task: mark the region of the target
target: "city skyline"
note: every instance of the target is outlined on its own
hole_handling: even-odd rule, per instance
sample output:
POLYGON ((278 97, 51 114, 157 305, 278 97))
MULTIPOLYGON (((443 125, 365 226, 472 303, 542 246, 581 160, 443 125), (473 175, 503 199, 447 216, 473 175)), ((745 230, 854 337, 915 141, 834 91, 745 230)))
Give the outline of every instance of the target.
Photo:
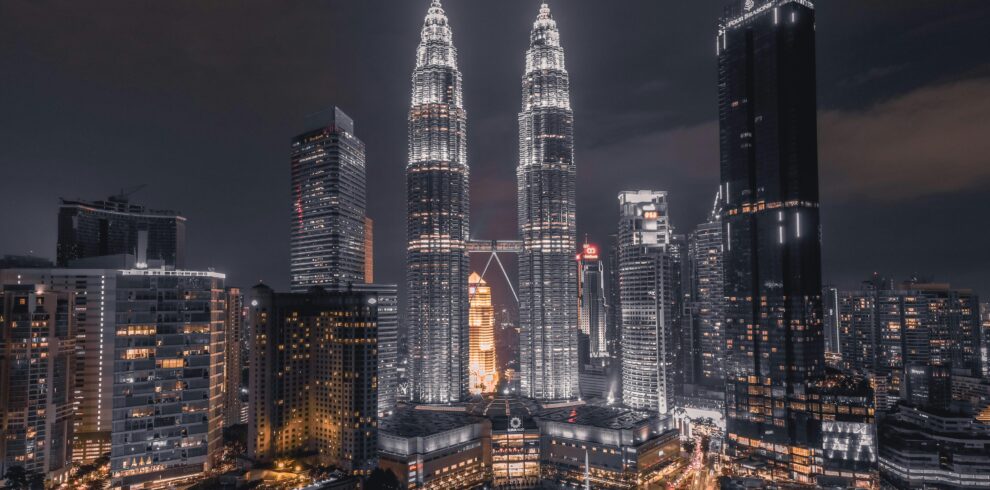
MULTIPOLYGON (((57 114, 46 127, 7 96, 20 126, 0 119, 0 160, 27 155, 7 168, 0 262, 0 478, 9 488, 245 488, 544 488, 713 490, 717 488, 990 488, 990 305, 979 293, 990 286, 985 184, 989 184, 990 59, 958 31, 990 16, 990 7, 918 0, 894 9, 866 0, 840 19, 811 0, 720 0, 718 8, 529 0, 503 10, 459 0, 417 0, 371 11, 344 1, 329 9, 284 3, 255 25, 251 13, 222 19, 239 27, 229 38, 209 40, 220 27, 199 25, 227 7, 206 5, 162 38, 167 25, 128 11, 118 15, 149 30, 114 38, 118 64, 76 82, 91 93, 50 90, 36 112, 57 114), (229 70, 238 75, 218 91, 192 88, 229 70), (133 108, 168 99, 158 118, 132 114, 133 108), (53 256, 17 247, 34 239, 56 244, 53 256), (263 86, 265 94, 226 112, 223 105, 263 86), (259 148, 282 138, 277 160, 259 148), (53 192, 59 205, 51 209, 34 201, 53 192), (88 117, 66 135, 76 110, 88 117), (529 40, 513 55, 513 34, 529 40), (155 51, 187 41, 184 51, 155 51), (311 24, 327 39, 306 37, 311 24), (902 48, 916 51, 892 65, 902 48), (134 80, 157 72, 147 86, 134 80)), ((78 58, 62 61, 33 36, 6 46, 0 21, 0 64, 9 60, 16 89, 28 92, 90 70, 95 51, 80 39, 78 58)), ((32 6, 11 0, 18 16, 30 17, 32 6)), ((153 9, 166 19, 174 4, 153 9)))
MULTIPOLYGON (((284 290, 288 279, 288 260, 264 260, 266 256, 287 256, 287 234, 271 234, 248 248, 237 246, 257 222, 267 229, 285 228, 283 203, 288 190, 284 149, 291 136, 305 130, 304 116, 336 103, 357 120, 369 149, 369 215, 375 220, 379 282, 402 283, 401 230, 395 231, 401 211, 404 118, 394 102, 408 97, 408 73, 417 27, 407 19, 421 17, 427 2, 389 5, 394 15, 373 15, 376 4, 333 4, 334 12, 315 11, 317 19, 382 24, 388 33, 372 40, 352 27, 330 34, 332 49, 305 49, 278 62, 306 59, 315 73, 288 91, 284 80, 250 61, 250 80, 239 79, 225 95, 215 91, 248 55, 269 59, 323 31, 305 26, 284 42, 259 51, 257 42, 234 47, 218 36, 197 34, 197 25, 165 39, 161 30, 148 30, 141 39, 199 57, 164 56, 168 68, 199 74, 176 84, 161 85, 164 73, 122 45, 81 54, 93 68, 66 62, 53 50, 59 37, 39 38, 60 20, 44 23, 30 5, 11 1, 2 8, 25 22, 5 30, 0 57, 13 68, 8 90, 0 97, 11 110, 2 122, 0 159, 13 169, 12 178, 41 178, 50 183, 43 192, 13 188, 8 195, 25 206, 5 207, 2 218, 14 229, 33 232, 6 234, 0 241, 4 253, 34 253, 54 259, 55 224, 50 217, 59 197, 95 199, 141 183, 151 183, 134 199, 151 207, 175 209, 189 219, 188 268, 213 268, 231 273, 231 283, 246 287, 260 280, 284 290), (32 150, 41 140, 29 133, 66 136, 76 145, 55 145, 42 157, 32 150), (361 55, 388 61, 346 71, 333 68, 341 63, 352 64, 361 55), (27 103, 43 90, 70 95, 57 103, 27 103), (270 97, 251 109, 230 109, 260 91, 270 97), (107 115, 77 132, 81 116, 96 111, 107 115), (117 57, 135 69, 125 76, 108 64, 117 57), (140 113, 157 113, 154 124, 128 124, 140 113), (52 74, 37 86, 26 84, 46 70, 52 74), (203 176, 178 189, 182 174, 203 176), (152 177, 158 168, 171 168, 163 178, 152 177), (208 133, 199 128, 200 117, 213 127, 208 133), (143 89, 117 91, 122 82, 143 89), (199 104, 218 110, 202 115, 199 104), (209 202, 219 195, 225 206, 209 202)), ((956 147, 972 130, 943 133, 939 121, 984 116, 987 55, 976 50, 971 27, 990 16, 989 7, 976 1, 941 5, 919 2, 889 10, 869 1, 852 8, 834 1, 818 7, 819 85, 824 281, 850 288, 875 271, 900 280, 916 273, 986 293, 985 231, 960 231, 943 223, 945 214, 972 221, 988 199, 977 191, 989 178, 975 157, 961 156, 932 141, 943 138, 956 147), (940 160, 943 178, 929 180, 923 164, 936 158, 931 152, 909 151, 897 176, 878 154, 905 152, 875 126, 914 106, 930 121, 907 138, 947 152, 940 160), (855 127, 861 127, 871 139, 837 150, 855 127), (957 48, 944 56, 924 41, 937 35, 957 48), (844 153, 854 149, 878 159, 870 167, 844 153), (840 56, 853 44, 863 51, 860 56, 840 56), (894 185, 868 188, 895 176, 894 185), (873 36, 897 41, 865 42, 873 36), (917 235, 911 228, 936 231, 917 235)), ((607 128, 577 123, 575 142, 583 170, 578 177, 578 234, 603 243, 613 226, 607 195, 630 186, 631 177, 670 191, 678 229, 686 231, 705 218, 717 176, 715 113, 713 21, 722 5, 660 7, 644 2, 598 12, 599 21, 576 1, 550 7, 567 29, 561 34, 572 53, 568 67, 576 81, 573 104, 583 119, 608 122, 607 128), (576 34, 635 12, 639 19, 614 36, 580 36, 576 34), (609 59, 606 50, 622 53, 610 64, 624 76, 605 80, 594 68, 609 59), (646 42, 616 50, 633 36, 645 37, 646 42)), ((472 115, 471 133, 487 135, 469 148, 475 204, 472 235, 481 238, 514 236, 515 221, 502 208, 513 205, 514 115, 520 60, 536 3, 501 9, 451 0, 445 4, 454 24, 465 24, 457 43, 474 61, 465 61, 465 105, 472 115)), ((129 33, 124 17, 141 26, 151 18, 120 5, 104 6, 108 32, 129 33)), ((68 30, 82 47, 109 47, 104 34, 80 26, 68 30)), ((170 26, 182 8, 164 5, 155 20, 170 26)), ((298 19, 301 11, 273 7, 275 18, 298 19)), ((202 14, 201 23, 213 22, 225 13, 219 8, 202 14)), ((273 37, 279 28, 265 24, 258 32, 273 37)), ((505 299, 503 286, 493 281, 494 295, 505 299)), ((966 154, 980 154, 978 137, 966 154)), ((252 14, 243 13, 245 23, 262 22, 252 14)))

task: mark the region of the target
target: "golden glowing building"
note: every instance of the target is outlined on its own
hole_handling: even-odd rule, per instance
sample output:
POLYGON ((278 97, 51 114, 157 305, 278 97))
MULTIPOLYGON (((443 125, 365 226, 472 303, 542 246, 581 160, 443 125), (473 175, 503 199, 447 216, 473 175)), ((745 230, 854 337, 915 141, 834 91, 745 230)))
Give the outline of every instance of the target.
POLYGON ((491 296, 491 289, 483 279, 476 273, 472 273, 469 278, 469 305, 470 347, 469 354, 470 376, 470 394, 493 393, 498 382, 494 336, 494 312, 491 296))

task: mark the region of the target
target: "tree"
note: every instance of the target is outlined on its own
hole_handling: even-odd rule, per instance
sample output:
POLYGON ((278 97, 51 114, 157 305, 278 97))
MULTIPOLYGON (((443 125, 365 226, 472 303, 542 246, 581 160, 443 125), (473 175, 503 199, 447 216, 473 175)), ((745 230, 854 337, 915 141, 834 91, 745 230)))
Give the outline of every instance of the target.
POLYGON ((398 479, 392 470, 384 470, 380 468, 375 468, 364 483, 364 488, 367 490, 397 490, 401 488, 398 479))
POLYGON ((4 475, 6 481, 6 488, 11 489, 16 489, 20 490, 29 488, 28 485, 29 476, 26 470, 21 466, 11 466, 4 475))

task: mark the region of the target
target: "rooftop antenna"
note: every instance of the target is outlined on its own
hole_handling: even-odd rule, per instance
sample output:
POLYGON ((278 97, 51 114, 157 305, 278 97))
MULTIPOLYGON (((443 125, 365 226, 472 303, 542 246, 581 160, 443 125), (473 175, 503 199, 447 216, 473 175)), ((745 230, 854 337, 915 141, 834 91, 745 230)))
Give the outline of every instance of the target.
POLYGON ((119 193, 110 197, 111 201, 124 202, 128 202, 130 196, 147 187, 147 184, 141 184, 126 188, 121 188, 119 193))

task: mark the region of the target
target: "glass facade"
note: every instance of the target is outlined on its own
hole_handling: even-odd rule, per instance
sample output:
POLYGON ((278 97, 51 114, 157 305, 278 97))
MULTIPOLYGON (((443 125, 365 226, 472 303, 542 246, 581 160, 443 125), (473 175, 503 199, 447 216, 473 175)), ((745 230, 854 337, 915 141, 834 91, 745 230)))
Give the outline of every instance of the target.
POLYGON ((365 219, 366 197, 365 146, 354 134, 354 121, 336 106, 325 111, 329 118, 324 127, 301 134, 294 139, 291 146, 291 191, 292 205, 290 225, 290 287, 293 292, 304 292, 312 286, 344 286, 348 283, 365 283, 365 219))
POLYGON ((539 399, 566 399, 578 396, 577 309, 577 279, 573 259, 576 249, 576 221, 573 119, 569 95, 569 76, 566 70, 559 31, 547 5, 543 4, 531 32, 529 49, 526 54, 526 70, 522 80, 522 110, 519 115, 519 136, 520 160, 517 169, 518 201, 518 223, 524 249, 519 257, 520 386, 523 395, 539 399))
POLYGON ((618 235, 619 255, 619 297, 621 309, 622 377, 622 401, 627 407, 667 414, 674 406, 676 343, 674 331, 675 310, 674 275, 675 262, 671 251, 672 235, 666 191, 624 191, 619 194, 620 216, 618 235))
POLYGON ((0 293, 0 398, 0 471, 3 475, 12 467, 21 467, 30 475, 37 475, 59 481, 71 469, 74 397, 75 337, 74 322, 70 310, 75 298, 74 293, 46 291, 42 285, 5 285, 0 293))
POLYGON ((729 6, 719 25, 717 39, 722 211, 726 308, 726 410, 728 453, 739 458, 751 457, 765 463, 765 477, 810 483, 820 468, 821 424, 800 407, 807 401, 809 383, 821 378, 824 368, 817 142, 815 46, 815 10, 808 0, 764 0, 741 2, 729 6))
POLYGON ((150 482, 160 483, 196 477, 216 466, 222 442, 224 362, 224 275, 210 272, 141 269, 120 271, 116 286, 113 358, 112 448, 110 466, 114 487, 138 487, 150 482))
POLYGON ((407 321, 409 334, 413 400, 428 403, 445 403, 459 401, 467 395, 469 383, 468 275, 469 261, 466 243, 469 237, 469 171, 466 146, 466 113, 463 106, 461 74, 457 67, 457 55, 447 17, 438 0, 434 0, 429 8, 421 33, 421 40, 416 52, 416 65, 412 77, 412 98, 408 121, 409 155, 406 171, 407 207, 407 321))

